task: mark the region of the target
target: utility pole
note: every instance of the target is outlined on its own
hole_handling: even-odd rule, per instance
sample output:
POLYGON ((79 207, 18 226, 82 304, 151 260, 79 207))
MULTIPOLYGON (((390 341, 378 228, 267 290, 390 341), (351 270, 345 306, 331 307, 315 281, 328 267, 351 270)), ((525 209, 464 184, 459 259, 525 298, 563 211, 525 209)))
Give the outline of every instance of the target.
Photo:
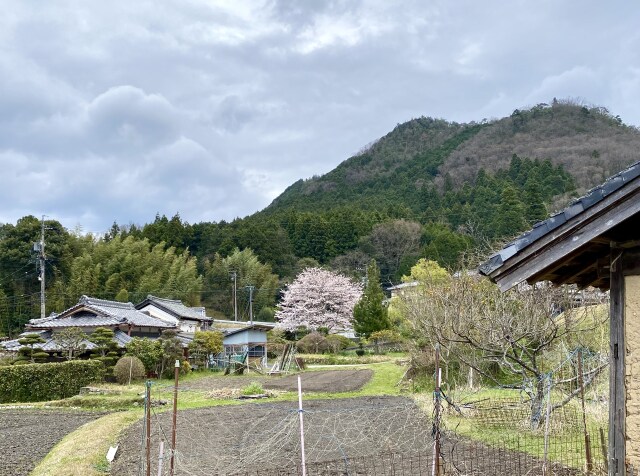
POLYGON ((238 320, 237 309, 237 272, 233 270, 230 274, 234 284, 233 290, 234 312, 234 320, 236 321, 238 320))
POLYGON ((253 308, 252 304, 253 300, 253 292, 256 286, 250 285, 246 286, 245 286, 249 291, 249 306, 250 320, 250 324, 253 325, 253 308))
POLYGON ((45 248, 45 216, 43 214, 41 224, 41 237, 40 242, 34 244, 34 250, 38 252, 39 272, 39 278, 41 288, 40 295, 40 317, 42 318, 46 317, 45 295, 45 265, 46 261, 45 248))

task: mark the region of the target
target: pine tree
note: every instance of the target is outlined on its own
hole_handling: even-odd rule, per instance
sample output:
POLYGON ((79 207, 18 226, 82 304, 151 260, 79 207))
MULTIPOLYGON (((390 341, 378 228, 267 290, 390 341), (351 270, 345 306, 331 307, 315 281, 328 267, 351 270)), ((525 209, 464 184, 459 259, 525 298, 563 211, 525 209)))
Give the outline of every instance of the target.
POLYGON ((511 237, 524 230, 526 227, 524 206, 518 198, 516 190, 512 186, 508 185, 502 191, 496 230, 498 236, 503 237, 511 237))
POLYGON ((380 282, 380 272, 375 260, 372 260, 367 270, 367 283, 363 294, 360 300, 355 306, 354 311, 353 326, 357 335, 368 338, 372 333, 390 328, 391 324, 388 315, 388 311, 383 302, 385 297, 380 282))

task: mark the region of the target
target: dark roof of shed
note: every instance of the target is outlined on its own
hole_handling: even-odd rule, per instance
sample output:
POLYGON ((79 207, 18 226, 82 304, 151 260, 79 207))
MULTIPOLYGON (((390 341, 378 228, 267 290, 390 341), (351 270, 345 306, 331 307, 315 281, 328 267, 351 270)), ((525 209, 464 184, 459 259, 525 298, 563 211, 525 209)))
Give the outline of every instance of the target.
MULTIPOLYGON (((503 268, 508 268, 510 260, 514 260, 519 255, 526 254, 529 249, 543 240, 556 240, 554 232, 566 232, 579 227, 582 217, 586 215, 598 205, 604 206, 606 200, 612 200, 613 195, 627 185, 637 180, 640 176, 640 162, 637 162, 608 179, 602 184, 590 190, 583 196, 575 200, 565 209, 534 225, 533 229, 523 234, 508 244, 504 248, 493 255, 478 268, 482 274, 489 276, 495 281, 496 276, 500 274, 503 268)), ((608 230, 620 225, 619 221, 609 220, 604 228, 608 230)), ((623 193, 618 193, 620 202, 629 197, 623 193)), ((610 205, 609 209, 616 206, 614 202, 610 205)), ((636 192, 635 187, 629 194, 636 192)), ((597 213, 604 215, 605 211, 597 213)))
POLYGON ((252 325, 240 328, 227 330, 223 332, 224 336, 229 336, 248 331, 252 330, 261 331, 267 332, 271 330, 271 327, 263 325, 257 324, 252 325))

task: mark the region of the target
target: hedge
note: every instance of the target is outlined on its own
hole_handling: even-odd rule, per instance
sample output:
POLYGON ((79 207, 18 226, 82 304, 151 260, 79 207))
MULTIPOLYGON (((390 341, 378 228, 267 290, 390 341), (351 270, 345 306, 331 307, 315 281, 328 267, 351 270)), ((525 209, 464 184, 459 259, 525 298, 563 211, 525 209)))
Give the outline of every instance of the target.
POLYGON ((102 380, 105 373, 105 369, 103 363, 97 360, 77 360, 61 363, 54 363, 32 364, 7 367, 0 367, 0 403, 26 402, 45 401, 70 397, 79 393, 80 388, 102 380))

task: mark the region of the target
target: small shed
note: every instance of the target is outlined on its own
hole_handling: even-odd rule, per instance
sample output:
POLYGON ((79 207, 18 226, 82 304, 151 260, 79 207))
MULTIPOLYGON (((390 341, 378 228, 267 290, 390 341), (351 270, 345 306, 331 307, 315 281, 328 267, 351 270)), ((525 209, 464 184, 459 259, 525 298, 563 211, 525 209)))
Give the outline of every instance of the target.
POLYGON ((245 353, 251 358, 262 358, 266 357, 267 351, 267 332, 272 329, 268 326, 258 325, 255 324, 250 326, 226 331, 223 340, 226 355, 245 353))
POLYGON ((637 473, 640 469, 640 161, 612 177, 569 205, 566 209, 535 225, 533 229, 519 237, 480 266, 480 272, 488 276, 504 291, 524 281, 530 282, 549 281, 557 285, 575 284, 580 288, 591 286, 610 291, 610 388, 609 411, 609 475, 618 476, 637 473))

